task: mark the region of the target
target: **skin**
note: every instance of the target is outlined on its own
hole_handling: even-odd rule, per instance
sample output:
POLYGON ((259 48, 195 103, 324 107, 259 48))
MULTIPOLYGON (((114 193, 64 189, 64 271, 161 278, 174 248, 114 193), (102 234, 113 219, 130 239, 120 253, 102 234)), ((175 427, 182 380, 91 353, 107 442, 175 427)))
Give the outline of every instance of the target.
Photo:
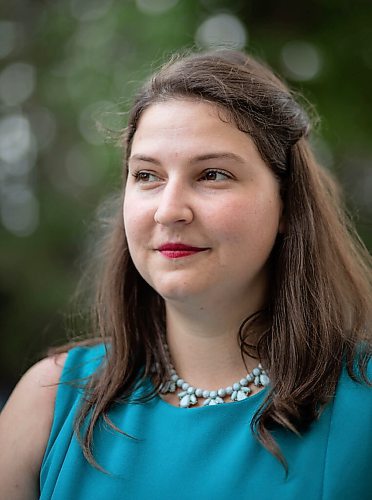
MULTIPOLYGON (((180 375, 194 385, 201 385, 208 388, 223 386, 245 374, 245 369, 236 340, 236 333, 243 319, 264 305, 269 283, 268 260, 278 233, 284 230, 279 184, 272 172, 262 159, 250 137, 225 120, 217 106, 206 102, 187 100, 172 100, 152 105, 142 113, 132 144, 123 210, 124 222, 130 253, 137 269, 142 276, 165 300, 167 319, 167 337, 173 361, 180 375), (160 245, 167 242, 180 242, 206 250, 184 258, 168 259, 159 250, 160 245)), ((253 368, 258 361, 247 360, 253 368)))
POLYGON ((66 356, 63 354, 54 358, 46 358, 35 365, 23 376, 10 397, 0 415, 0 472, 1 498, 16 500, 36 500, 39 496, 39 472, 47 444, 52 424, 57 386, 66 356))

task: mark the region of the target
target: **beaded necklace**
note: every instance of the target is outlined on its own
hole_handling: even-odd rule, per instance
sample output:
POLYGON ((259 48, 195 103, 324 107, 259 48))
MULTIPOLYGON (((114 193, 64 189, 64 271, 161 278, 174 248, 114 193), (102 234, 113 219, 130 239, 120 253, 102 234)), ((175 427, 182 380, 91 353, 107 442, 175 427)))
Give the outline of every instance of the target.
POLYGON ((164 341, 164 346, 168 356, 168 361, 170 370, 170 379, 161 386, 160 391, 161 394, 176 393, 179 399, 179 407, 186 408, 197 404, 199 399, 204 399, 202 406, 207 406, 226 403, 225 398, 230 397, 230 401, 241 401, 247 398, 251 392, 250 385, 254 385, 258 387, 265 387, 271 382, 266 372, 260 364, 238 382, 224 388, 220 388, 216 390, 206 390, 198 387, 196 388, 192 386, 179 376, 176 371, 170 360, 170 355, 168 345, 164 341))

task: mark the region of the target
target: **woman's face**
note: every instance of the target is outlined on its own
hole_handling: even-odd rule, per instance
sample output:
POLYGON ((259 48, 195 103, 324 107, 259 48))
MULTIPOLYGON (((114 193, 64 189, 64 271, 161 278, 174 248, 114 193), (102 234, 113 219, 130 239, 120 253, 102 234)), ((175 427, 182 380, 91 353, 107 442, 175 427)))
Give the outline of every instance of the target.
POLYGON ((167 301, 211 301, 215 304, 254 304, 259 307, 267 290, 268 278, 267 262, 282 222, 282 204, 277 180, 258 152, 251 138, 226 121, 222 121, 217 107, 209 103, 189 100, 173 100, 153 105, 143 112, 132 144, 124 202, 124 223, 131 257, 141 276, 167 301))

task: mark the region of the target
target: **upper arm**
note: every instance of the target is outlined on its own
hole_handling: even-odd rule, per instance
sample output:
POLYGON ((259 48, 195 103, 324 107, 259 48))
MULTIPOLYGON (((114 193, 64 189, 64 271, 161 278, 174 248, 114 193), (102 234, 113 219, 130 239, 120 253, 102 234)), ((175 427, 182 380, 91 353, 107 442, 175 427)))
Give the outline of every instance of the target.
POLYGON ((0 415, 0 482, 3 498, 9 498, 17 500, 35 499, 39 497, 39 473, 49 436, 53 419, 55 398, 66 354, 56 356, 44 359, 30 368, 17 385, 0 415))

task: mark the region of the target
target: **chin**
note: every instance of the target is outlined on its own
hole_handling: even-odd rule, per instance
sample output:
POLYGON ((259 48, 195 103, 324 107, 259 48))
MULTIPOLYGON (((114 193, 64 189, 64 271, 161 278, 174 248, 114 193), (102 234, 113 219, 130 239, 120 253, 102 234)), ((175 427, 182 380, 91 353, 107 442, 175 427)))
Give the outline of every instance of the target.
POLYGON ((156 284, 151 285, 164 300, 175 301, 183 301, 187 300, 191 298, 200 296, 204 292, 200 288, 195 286, 195 284, 188 283, 184 283, 183 284, 181 280, 177 280, 177 282, 169 283, 156 284))
POLYGON ((186 300, 196 296, 197 295, 194 290, 191 290, 185 287, 178 287, 173 289, 166 288, 168 289, 163 289, 157 290, 157 293, 166 301, 186 301, 186 300))

